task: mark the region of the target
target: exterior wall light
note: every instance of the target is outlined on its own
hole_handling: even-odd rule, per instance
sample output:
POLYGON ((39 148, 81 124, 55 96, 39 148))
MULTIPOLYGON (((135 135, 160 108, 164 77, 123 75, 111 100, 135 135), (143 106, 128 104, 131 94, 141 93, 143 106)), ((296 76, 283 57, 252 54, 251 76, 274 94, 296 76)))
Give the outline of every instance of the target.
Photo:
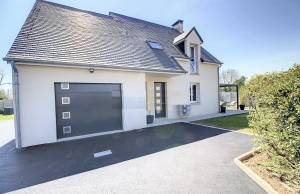
POLYGON ((95 69, 91 68, 89 69, 90 73, 93 73, 95 71, 93 70, 95 69))

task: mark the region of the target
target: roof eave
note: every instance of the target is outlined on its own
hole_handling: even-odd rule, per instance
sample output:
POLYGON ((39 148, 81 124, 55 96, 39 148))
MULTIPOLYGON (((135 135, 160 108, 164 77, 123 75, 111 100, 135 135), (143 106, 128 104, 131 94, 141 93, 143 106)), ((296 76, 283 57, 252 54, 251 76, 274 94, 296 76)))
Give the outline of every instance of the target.
POLYGON ((201 59, 201 62, 206 63, 214 64, 218 64, 219 65, 224 63, 221 62, 217 62, 209 61, 201 59))
POLYGON ((184 74, 188 72, 186 71, 177 71, 157 69, 152 69, 138 68, 128 67, 112 66, 102 65, 92 64, 86 63, 88 64, 80 63, 74 63, 57 61, 53 61, 37 60, 28 59, 12 58, 5 58, 7 57, 3 58, 3 61, 7 61, 8 63, 11 61, 22 63, 23 62, 25 63, 42 64, 45 66, 59 66, 59 65, 72 67, 89 68, 101 68, 105 69, 124 70, 128 70, 137 71, 144 72, 142 71, 153 72, 171 73, 180 74, 184 74))
POLYGON ((187 38, 182 38, 184 39, 181 39, 178 41, 174 43, 173 44, 173 45, 177 45, 185 41, 186 39, 187 38))

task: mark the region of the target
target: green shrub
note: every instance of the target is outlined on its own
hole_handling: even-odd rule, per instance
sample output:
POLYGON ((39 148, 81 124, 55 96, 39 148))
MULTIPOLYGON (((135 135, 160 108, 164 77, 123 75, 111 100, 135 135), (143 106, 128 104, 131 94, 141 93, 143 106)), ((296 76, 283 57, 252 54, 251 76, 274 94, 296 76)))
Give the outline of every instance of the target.
POLYGON ((255 135, 254 144, 261 147, 263 152, 267 153, 271 161, 267 164, 280 179, 286 182, 292 182, 298 185, 300 182, 300 66, 296 63, 293 67, 286 71, 267 73, 263 75, 257 75, 251 78, 246 85, 247 91, 247 96, 252 100, 254 112, 251 112, 248 117, 250 127, 253 131, 255 135))
POLYGON ((239 104, 244 105, 246 104, 247 99, 246 90, 245 86, 241 86, 239 89, 239 104))

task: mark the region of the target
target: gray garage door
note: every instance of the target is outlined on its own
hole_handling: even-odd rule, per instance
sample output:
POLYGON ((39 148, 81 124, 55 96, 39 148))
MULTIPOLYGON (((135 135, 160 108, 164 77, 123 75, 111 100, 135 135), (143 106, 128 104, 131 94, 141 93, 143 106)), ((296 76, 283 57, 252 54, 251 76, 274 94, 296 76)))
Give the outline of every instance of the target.
POLYGON ((121 84, 93 84, 71 83, 55 83, 56 109, 57 134, 57 138, 63 138, 97 133, 123 129, 122 128, 122 109, 121 88, 121 84))

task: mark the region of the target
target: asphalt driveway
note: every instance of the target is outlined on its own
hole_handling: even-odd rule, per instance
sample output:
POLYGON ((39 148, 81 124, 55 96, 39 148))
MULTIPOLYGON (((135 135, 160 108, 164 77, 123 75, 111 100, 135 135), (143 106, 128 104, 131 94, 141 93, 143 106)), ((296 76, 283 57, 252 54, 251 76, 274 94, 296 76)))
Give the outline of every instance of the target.
MULTIPOLYGON (((234 158, 250 150, 251 146, 249 135, 196 125, 183 123, 167 125, 121 133, 52 144, 35 146, 20 150, 14 150, 14 140, 0 147, 0 193, 12 191, 19 193, 61 193, 65 192, 82 193, 210 193, 265 193, 260 187, 243 173, 233 162, 234 158), (111 150, 112 154, 94 159, 94 153, 111 150)), ((0 124, 0 135, 2 129, 0 124)))

